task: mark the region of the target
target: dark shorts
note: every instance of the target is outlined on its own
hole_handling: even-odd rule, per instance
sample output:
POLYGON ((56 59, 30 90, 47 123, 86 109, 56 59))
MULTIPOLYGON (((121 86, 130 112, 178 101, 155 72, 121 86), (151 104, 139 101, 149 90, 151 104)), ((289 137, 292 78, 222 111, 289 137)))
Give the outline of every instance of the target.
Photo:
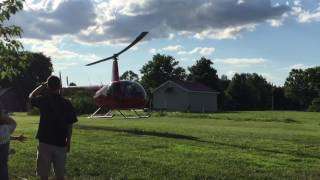
POLYGON ((0 180, 8 180, 8 159, 9 147, 9 143, 5 143, 7 144, 0 144, 0 180))

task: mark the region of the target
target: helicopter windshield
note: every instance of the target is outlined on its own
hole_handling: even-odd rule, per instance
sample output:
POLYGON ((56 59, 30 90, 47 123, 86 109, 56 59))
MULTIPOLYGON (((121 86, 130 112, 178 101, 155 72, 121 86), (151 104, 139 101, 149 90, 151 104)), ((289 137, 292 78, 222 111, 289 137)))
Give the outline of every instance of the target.
POLYGON ((115 98, 134 99, 139 98, 139 99, 143 98, 144 99, 146 98, 146 94, 142 86, 139 84, 135 82, 129 81, 121 81, 117 82, 113 82, 109 87, 106 94, 112 96, 116 97, 115 98))
POLYGON ((106 85, 104 86, 96 92, 95 97, 97 97, 101 95, 106 95, 109 88, 109 85, 106 85))

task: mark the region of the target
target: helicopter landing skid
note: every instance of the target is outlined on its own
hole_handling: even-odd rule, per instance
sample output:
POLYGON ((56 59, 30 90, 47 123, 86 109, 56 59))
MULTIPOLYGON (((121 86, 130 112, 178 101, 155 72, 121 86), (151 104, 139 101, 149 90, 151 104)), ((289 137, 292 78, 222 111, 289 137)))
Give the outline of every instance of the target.
MULTIPOLYGON (((123 112, 119 109, 116 110, 126 119, 135 119, 144 118, 148 118, 152 115, 148 112, 143 111, 145 110, 131 109, 122 109, 125 110, 129 110, 133 112, 134 112, 135 116, 128 116, 123 112), (145 113, 143 114, 139 113, 136 111, 143 112, 145 113)), ((110 109, 104 114, 98 114, 99 112, 103 110, 103 109, 104 108, 100 107, 92 114, 87 118, 113 118, 115 116, 113 112, 112 114, 112 109, 110 109)))
POLYGON ((97 114, 104 109, 102 107, 101 108, 100 106, 95 112, 91 114, 88 118, 112 118, 114 116, 112 112, 112 110, 108 110, 107 113, 103 114, 97 114))
POLYGON ((144 118, 148 118, 150 117, 150 113, 148 112, 143 111, 145 110, 130 109, 130 111, 134 112, 136 116, 125 116, 127 115, 122 112, 120 111, 122 110, 116 110, 126 119, 135 119, 144 118), (140 114, 136 111, 143 112, 144 112, 144 114, 140 114))

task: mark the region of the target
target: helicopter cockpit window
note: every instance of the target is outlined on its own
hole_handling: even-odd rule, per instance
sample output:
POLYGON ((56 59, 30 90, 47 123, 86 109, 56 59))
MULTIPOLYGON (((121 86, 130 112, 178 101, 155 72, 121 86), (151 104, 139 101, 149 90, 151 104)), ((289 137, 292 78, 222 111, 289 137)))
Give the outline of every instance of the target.
POLYGON ((141 88, 138 84, 134 83, 129 83, 127 84, 126 85, 126 94, 128 98, 144 98, 145 94, 144 96, 144 92, 142 88, 142 86, 141 88))
POLYGON ((130 99, 145 98, 146 95, 145 94, 143 87, 138 84, 134 82, 127 82, 123 81, 121 82, 113 83, 109 88, 107 92, 107 95, 110 95, 114 97, 115 98, 120 99, 124 98, 126 99, 130 99))
POLYGON ((114 92, 113 87, 114 86, 109 86, 109 88, 108 88, 106 93, 108 97, 109 96, 112 96, 113 94, 113 90, 114 92))
POLYGON ((107 93, 108 88, 109 90, 109 86, 107 85, 103 87, 97 91, 95 96, 106 95, 107 93))

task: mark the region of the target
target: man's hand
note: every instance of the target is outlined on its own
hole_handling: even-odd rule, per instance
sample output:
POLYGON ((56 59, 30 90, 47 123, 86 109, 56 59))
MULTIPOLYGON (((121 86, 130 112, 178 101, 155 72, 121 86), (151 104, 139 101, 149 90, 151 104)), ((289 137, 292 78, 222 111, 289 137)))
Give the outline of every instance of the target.
POLYGON ((69 153, 71 148, 71 144, 70 140, 67 139, 66 144, 66 152, 69 153))
POLYGON ((22 134, 19 136, 11 136, 10 139, 12 140, 21 141, 19 142, 23 142, 28 138, 22 134))
POLYGON ((12 141, 13 140, 17 140, 21 142, 23 142, 28 138, 22 134, 19 136, 11 136, 12 141))
POLYGON ((21 142, 22 142, 26 141, 27 137, 22 134, 21 135, 17 137, 17 140, 21 142))

